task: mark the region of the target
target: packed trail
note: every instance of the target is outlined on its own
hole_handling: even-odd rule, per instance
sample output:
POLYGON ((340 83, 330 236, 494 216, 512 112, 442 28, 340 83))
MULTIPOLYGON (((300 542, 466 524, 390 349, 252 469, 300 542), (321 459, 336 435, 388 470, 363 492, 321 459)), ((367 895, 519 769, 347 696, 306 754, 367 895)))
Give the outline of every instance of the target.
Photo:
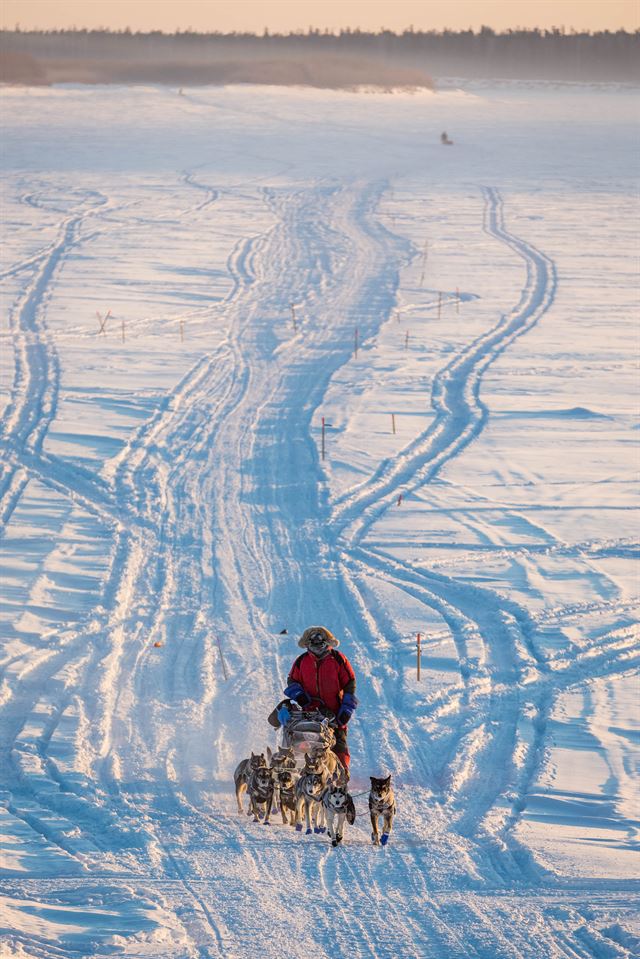
POLYGON ((629 959, 639 950, 637 792, 638 692, 637 497, 634 474, 637 403, 633 342, 633 97, 622 88, 487 84, 472 89, 380 94, 246 88, 75 87, 4 90, 6 142, 1 162, 6 231, 2 269, 0 534, 2 538, 0 733, 0 956, 41 959, 116 955, 181 959, 291 955, 439 959, 629 959), (301 646, 311 657, 319 623, 349 665, 332 715, 297 714, 309 704, 290 676, 301 646), (440 148, 443 124, 456 133, 454 150, 440 148), (346 726, 351 764, 339 746, 346 726))

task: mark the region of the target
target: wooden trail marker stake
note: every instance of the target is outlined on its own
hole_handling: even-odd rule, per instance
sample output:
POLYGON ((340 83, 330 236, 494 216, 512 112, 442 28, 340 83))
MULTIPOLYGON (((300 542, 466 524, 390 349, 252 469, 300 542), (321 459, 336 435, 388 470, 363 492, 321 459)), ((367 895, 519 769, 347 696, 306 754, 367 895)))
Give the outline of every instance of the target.
POLYGON ((216 633, 215 638, 216 644, 218 648, 221 663, 224 677, 227 682, 229 677, 227 668, 221 645, 219 636, 216 633))
POLYGON ((179 325, 181 342, 184 342, 184 322, 181 318, 179 325))
POLYGON ((122 319, 121 326, 121 333, 122 341, 124 344, 125 340, 125 321, 126 320, 122 319))
POLYGON ((392 431, 395 436, 396 433, 395 414, 393 413, 391 414, 392 426, 392 431))
POLYGON ((323 415, 322 420, 322 428, 321 451, 321 455, 323 461, 325 457, 325 418, 323 415))
POLYGON ((421 287, 423 285, 424 281, 428 256, 428 241, 425 241, 422 269, 420 283, 421 287))
POLYGON ((290 308, 291 310, 292 320, 294 332, 297 332, 297 323, 295 309, 295 305, 291 302, 290 308))
POLYGON ((398 494, 397 503, 398 506, 402 504, 403 498, 402 493, 398 494))
POLYGON ((99 323, 99 328, 98 335, 102 334, 106 336, 106 326, 107 322, 111 315, 111 311, 109 309, 103 319, 99 311, 96 311, 96 315, 99 323))
POLYGON ((418 632, 416 642, 416 652, 417 658, 416 662, 417 670, 417 681, 421 681, 421 633, 418 632))
POLYGON ((409 349, 408 348, 409 340, 409 333, 410 332, 406 331, 405 340, 405 350, 409 349))

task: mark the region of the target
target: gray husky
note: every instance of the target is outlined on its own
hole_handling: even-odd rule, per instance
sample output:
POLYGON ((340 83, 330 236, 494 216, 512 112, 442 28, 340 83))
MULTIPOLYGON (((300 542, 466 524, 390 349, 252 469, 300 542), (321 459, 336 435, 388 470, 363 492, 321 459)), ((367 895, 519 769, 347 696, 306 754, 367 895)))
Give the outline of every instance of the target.
POLYGON ((392 830, 394 817, 396 813, 396 807, 394 795, 391 785, 391 775, 383 778, 370 777, 371 783, 371 788, 369 796, 369 806, 372 828, 372 840, 375 845, 386 845, 392 830), (383 830, 381 837, 379 833, 378 822, 381 816, 383 820, 383 830))
POLYGON ((281 815, 283 824, 287 824, 292 826, 296 825, 297 815, 297 801, 296 790, 297 774, 294 769, 283 768, 275 771, 275 787, 278 792, 281 815))
POLYGON ((263 824, 268 825, 272 808, 274 791, 273 771, 265 766, 259 766, 253 769, 248 779, 247 788, 250 800, 250 805, 253 812, 254 822, 260 821, 264 812, 263 824))
MULTIPOLYGON (((255 754, 252 752, 251 757, 243 760, 238 764, 234 773, 235 792, 239 814, 244 812, 241 800, 244 793, 247 789, 249 778, 253 770, 266 765, 264 754, 255 754)), ((246 814, 250 815, 250 811, 246 814)))
POLYGON ((332 780, 323 793, 322 801, 325 812, 329 835, 334 848, 342 841, 345 818, 351 826, 355 820, 356 812, 352 797, 348 792, 346 785, 338 782, 337 777, 332 780), (334 830, 334 824, 337 820, 336 828, 334 830))
POLYGON ((296 830, 301 831, 303 812, 306 822, 306 834, 312 833, 311 823, 313 819, 315 832, 323 832, 324 811, 322 804, 322 795, 326 785, 327 778, 326 771, 320 759, 314 760, 305 754, 306 763, 296 784, 297 809, 296 814, 296 830))
POLYGON ((274 754, 268 746, 266 751, 270 769, 272 770, 274 781, 274 796, 273 811, 277 812, 278 808, 281 804, 280 797, 280 786, 279 773, 284 769, 295 770, 296 762, 293 748, 288 748, 281 745, 274 754))

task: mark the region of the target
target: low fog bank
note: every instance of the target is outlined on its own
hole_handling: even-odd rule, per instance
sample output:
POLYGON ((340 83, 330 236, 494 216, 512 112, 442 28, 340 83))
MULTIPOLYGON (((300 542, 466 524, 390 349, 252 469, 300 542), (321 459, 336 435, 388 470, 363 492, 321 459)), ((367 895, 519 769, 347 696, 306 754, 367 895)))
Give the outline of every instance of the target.
POLYGON ((442 32, 366 33, 351 31, 280 35, 223 34, 110 32, 105 30, 27 31, 0 31, 0 82, 46 85, 57 82, 118 83, 219 84, 236 83, 296 85, 336 88, 361 86, 394 87, 432 87, 431 78, 454 76, 469 79, 499 78, 521 80, 640 82, 640 32, 565 33, 564 29, 508 31, 500 34, 484 26, 480 31, 442 32))
POLYGON ((310 56, 303 58, 284 57, 271 59, 250 58, 205 60, 191 59, 187 61, 175 59, 144 61, 113 59, 57 58, 39 59, 30 54, 11 52, 0 59, 0 82, 39 85, 67 82, 92 84, 101 83, 156 83, 176 85, 220 85, 231 84, 298 85, 332 89, 346 89, 364 86, 388 89, 403 88, 434 88, 431 78, 419 69, 358 58, 310 56))

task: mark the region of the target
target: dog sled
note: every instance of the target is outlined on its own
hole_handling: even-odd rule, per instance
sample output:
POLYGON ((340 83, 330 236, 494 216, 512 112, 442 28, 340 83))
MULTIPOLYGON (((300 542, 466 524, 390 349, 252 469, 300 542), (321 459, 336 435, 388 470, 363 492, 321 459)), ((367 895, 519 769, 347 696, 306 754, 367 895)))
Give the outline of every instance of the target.
POLYGON ((318 711, 307 711, 301 710, 292 715, 282 729, 283 746, 287 748, 293 748, 295 753, 301 754, 308 751, 319 749, 329 748, 335 744, 335 735, 328 718, 318 711))
POLYGON ((292 748, 297 755, 332 747, 335 743, 335 735, 331 723, 336 720, 331 713, 330 717, 317 709, 306 711, 293 702, 287 699, 284 714, 281 710, 285 703, 279 704, 271 715, 268 720, 271 725, 282 730, 282 746, 286 748, 292 748), (281 717, 286 716, 285 723, 281 723, 281 717))

